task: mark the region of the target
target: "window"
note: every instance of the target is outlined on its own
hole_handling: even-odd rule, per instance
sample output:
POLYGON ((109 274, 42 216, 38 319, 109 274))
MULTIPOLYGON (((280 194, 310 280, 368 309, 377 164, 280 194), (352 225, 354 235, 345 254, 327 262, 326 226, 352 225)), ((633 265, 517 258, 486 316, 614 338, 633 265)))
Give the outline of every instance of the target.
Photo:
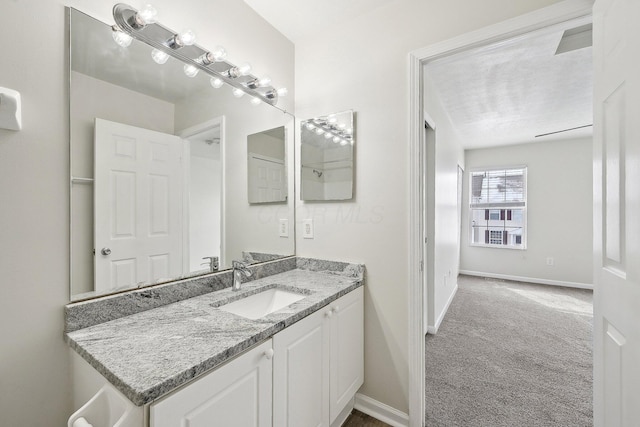
POLYGON ((526 245, 526 167, 514 167, 506 169, 496 169, 476 171, 471 171, 470 184, 470 193, 471 245, 480 246, 520 249, 524 249, 526 245))

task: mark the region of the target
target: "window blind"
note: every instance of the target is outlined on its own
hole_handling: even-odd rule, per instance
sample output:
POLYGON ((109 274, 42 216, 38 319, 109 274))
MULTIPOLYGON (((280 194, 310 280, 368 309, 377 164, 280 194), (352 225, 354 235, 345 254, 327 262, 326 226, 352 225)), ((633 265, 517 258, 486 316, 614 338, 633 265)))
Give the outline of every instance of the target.
POLYGON ((526 205, 526 167, 521 168, 513 168, 502 170, 492 170, 471 172, 471 189, 472 194, 470 208, 490 208, 523 207, 526 205))

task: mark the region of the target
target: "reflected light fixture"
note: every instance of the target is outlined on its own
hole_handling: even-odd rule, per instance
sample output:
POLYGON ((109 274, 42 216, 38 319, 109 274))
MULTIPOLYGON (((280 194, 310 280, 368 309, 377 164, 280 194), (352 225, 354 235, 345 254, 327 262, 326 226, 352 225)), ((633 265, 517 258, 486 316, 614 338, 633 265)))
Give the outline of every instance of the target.
POLYGON ((164 52, 154 48, 151 53, 152 58, 156 63, 161 65, 167 62, 169 55, 164 52))
POLYGON ((354 145, 353 128, 351 127, 347 128, 346 123, 339 123, 338 117, 335 115, 328 115, 330 116, 319 117, 303 121, 302 126, 318 135, 324 135, 325 138, 343 146, 349 144, 354 145))
POLYGON ((138 10, 119 2, 113 9, 113 14, 115 22, 113 38, 119 45, 124 46, 127 38, 134 38, 154 48, 152 58, 159 64, 166 62, 164 55, 171 56, 185 64, 185 73, 190 76, 195 76, 199 70, 207 73, 211 78, 211 85, 215 88, 221 87, 225 83, 233 87, 235 96, 239 97, 246 93, 260 101, 276 106, 279 97, 287 94, 287 88, 276 88, 271 85, 271 81, 266 77, 259 78, 251 74, 251 67, 248 63, 236 65, 226 60, 227 52, 223 47, 217 46, 211 50, 203 48, 195 43, 196 39, 194 32, 190 30, 185 30, 179 33, 157 22, 157 10, 149 4, 138 10))
POLYGON ((198 74, 199 70, 193 65, 189 64, 185 64, 183 68, 185 75, 192 78, 196 76, 198 74))
POLYGON ((252 97, 250 101, 251 104, 255 106, 259 105, 261 102, 260 98, 252 97))
POLYGON ((211 86, 217 89, 223 86, 224 82, 219 78, 215 77, 211 77, 210 80, 210 82, 211 86))
POLYGON ((116 25, 112 26, 112 36, 114 41, 120 46, 125 48, 129 46, 132 42, 133 38, 127 34, 121 31, 116 25))
POLYGON ((244 91, 238 88, 234 88, 232 92, 234 97, 239 98, 240 98, 244 95, 244 91))

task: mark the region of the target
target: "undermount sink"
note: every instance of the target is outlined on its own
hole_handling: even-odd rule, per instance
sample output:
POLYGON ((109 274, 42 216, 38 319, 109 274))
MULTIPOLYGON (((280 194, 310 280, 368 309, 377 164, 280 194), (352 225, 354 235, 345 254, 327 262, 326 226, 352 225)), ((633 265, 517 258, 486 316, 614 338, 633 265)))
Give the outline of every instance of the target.
POLYGON ((228 312, 253 320, 260 318, 283 308, 306 297, 307 296, 277 288, 271 288, 245 297, 219 307, 219 309, 228 312))

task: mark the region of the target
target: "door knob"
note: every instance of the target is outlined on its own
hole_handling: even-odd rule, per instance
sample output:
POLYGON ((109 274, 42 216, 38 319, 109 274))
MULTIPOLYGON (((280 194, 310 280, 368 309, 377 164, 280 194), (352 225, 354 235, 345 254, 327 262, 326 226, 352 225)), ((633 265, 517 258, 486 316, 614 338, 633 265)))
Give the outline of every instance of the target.
POLYGON ((107 256, 111 254, 111 249, 107 247, 101 249, 101 254, 105 256, 107 256))
POLYGON ((264 356, 269 360, 273 358, 274 352, 274 350, 273 349, 269 349, 264 352, 264 356))

